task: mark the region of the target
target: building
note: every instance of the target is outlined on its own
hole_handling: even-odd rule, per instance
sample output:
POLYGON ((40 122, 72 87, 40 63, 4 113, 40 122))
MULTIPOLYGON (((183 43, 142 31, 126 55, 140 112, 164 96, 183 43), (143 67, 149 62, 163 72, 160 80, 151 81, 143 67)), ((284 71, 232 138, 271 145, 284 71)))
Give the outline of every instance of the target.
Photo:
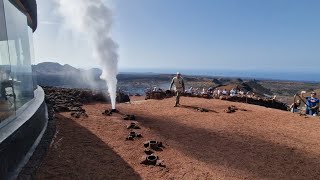
POLYGON ((34 59, 32 33, 37 29, 37 6, 35 0, 0 0, 0 179, 5 179, 14 177, 28 160, 29 156, 32 155, 32 151, 36 146, 45 130, 47 122, 46 107, 44 100, 44 93, 41 87, 37 86, 33 75, 32 66, 34 59))

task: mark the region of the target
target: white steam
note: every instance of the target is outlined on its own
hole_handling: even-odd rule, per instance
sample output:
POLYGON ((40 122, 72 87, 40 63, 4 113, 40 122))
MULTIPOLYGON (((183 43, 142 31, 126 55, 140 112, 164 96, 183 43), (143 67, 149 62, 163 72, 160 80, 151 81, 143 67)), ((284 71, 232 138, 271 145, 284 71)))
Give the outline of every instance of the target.
POLYGON ((113 21, 112 11, 104 4, 103 0, 56 0, 59 6, 59 12, 64 18, 66 26, 70 28, 73 32, 81 33, 81 37, 82 36, 89 41, 93 48, 93 54, 99 61, 103 72, 101 76, 102 79, 106 80, 111 100, 112 105, 112 109, 115 109, 116 93, 117 81, 116 77, 118 73, 118 56, 117 51, 118 47, 116 43, 112 40, 111 36, 111 32, 113 21))

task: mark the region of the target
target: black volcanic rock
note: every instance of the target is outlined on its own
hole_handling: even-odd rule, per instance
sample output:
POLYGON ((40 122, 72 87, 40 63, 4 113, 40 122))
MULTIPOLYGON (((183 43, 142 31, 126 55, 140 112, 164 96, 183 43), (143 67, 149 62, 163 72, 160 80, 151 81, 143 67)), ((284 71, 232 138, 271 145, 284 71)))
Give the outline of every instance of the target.
POLYGON ((271 95, 273 94, 270 89, 268 89, 259 84, 258 81, 254 80, 250 81, 249 81, 242 84, 243 85, 251 88, 253 92, 256 92, 254 93, 262 95, 266 94, 271 95))
MULTIPOLYGON (((57 112, 79 112, 83 113, 86 111, 82 108, 83 104, 84 104, 96 102, 110 102, 110 98, 103 93, 101 92, 97 92, 86 89, 77 89, 53 87, 48 87, 44 86, 43 88, 46 94, 45 99, 46 103, 52 105, 54 110, 57 112)), ((116 98, 118 103, 129 102, 130 102, 130 100, 129 96, 123 93, 118 93, 116 98)))
POLYGON ((129 95, 125 94, 122 92, 118 92, 117 95, 116 101, 117 103, 121 103, 130 102, 130 98, 129 95))
POLYGON ((215 78, 211 81, 215 84, 218 85, 223 84, 217 79, 215 78))
POLYGON ((82 107, 84 103, 99 102, 110 102, 110 100, 100 92, 93 92, 89 90, 81 89, 70 89, 66 88, 50 87, 43 87, 44 90, 46 95, 45 98, 46 103, 52 105, 54 110, 57 112, 79 112, 84 113, 85 111, 82 107))
POLYGON ((235 78, 237 79, 232 79, 231 78, 230 83, 236 83, 240 84, 244 82, 243 81, 241 78, 235 78))
POLYGON ((150 91, 152 90, 148 91, 147 90, 145 99, 147 100, 148 99, 156 99, 161 100, 161 99, 173 97, 174 93, 173 94, 170 90, 162 91, 150 91))

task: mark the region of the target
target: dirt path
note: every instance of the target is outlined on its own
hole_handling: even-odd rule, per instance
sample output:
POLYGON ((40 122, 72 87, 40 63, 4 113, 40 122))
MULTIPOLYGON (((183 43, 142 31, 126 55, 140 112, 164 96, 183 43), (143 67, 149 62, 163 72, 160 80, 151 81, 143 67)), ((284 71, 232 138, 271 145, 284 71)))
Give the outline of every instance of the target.
POLYGON ((306 118, 287 112, 251 105, 215 100, 210 100, 194 98, 183 98, 181 103, 186 105, 173 109, 174 98, 159 101, 155 100, 141 101, 131 104, 121 104, 117 106, 121 113, 128 114, 135 114, 138 122, 142 129, 138 131, 142 134, 144 138, 133 141, 124 141, 129 132, 125 126, 131 122, 122 120, 119 114, 108 117, 102 116, 101 112, 110 106, 103 104, 88 105, 84 106, 90 118, 76 119, 71 118, 68 112, 58 115, 57 127, 59 132, 42 165, 37 174, 37 179, 317 179, 320 175, 320 118, 306 118), (143 154, 143 142, 150 139, 157 139, 165 144, 166 148, 162 151, 155 153, 166 162, 166 168, 141 165, 140 160, 143 154), (223 111, 230 105, 234 105, 245 111, 238 111, 228 114, 223 111), (206 108, 210 112, 200 112, 195 109, 199 107, 206 108))

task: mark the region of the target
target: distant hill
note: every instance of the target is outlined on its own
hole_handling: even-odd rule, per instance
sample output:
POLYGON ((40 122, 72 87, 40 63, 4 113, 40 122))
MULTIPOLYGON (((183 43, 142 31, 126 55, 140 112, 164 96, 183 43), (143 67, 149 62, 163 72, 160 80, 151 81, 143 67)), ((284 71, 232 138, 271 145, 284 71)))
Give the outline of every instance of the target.
POLYGON ((252 80, 253 81, 244 82, 243 85, 247 85, 248 87, 252 88, 252 91, 258 93, 262 95, 271 95, 273 94, 270 89, 268 89, 264 87, 260 84, 259 85, 258 81, 252 80))
POLYGON ((67 64, 63 65, 53 62, 44 62, 33 66, 33 70, 36 75, 38 84, 44 86, 53 86, 73 88, 90 88, 99 84, 104 83, 104 81, 100 80, 100 76, 103 72, 97 68, 88 69, 90 70, 79 69, 67 64))
POLYGON ((240 89, 246 92, 247 92, 249 91, 254 92, 258 95, 263 96, 269 96, 273 95, 272 91, 270 89, 263 87, 260 83, 259 85, 259 81, 255 80, 247 80, 245 81, 239 78, 214 78, 212 81, 214 89, 215 88, 221 89, 225 89, 229 91, 232 89, 240 89))
MULTIPOLYGON (((82 88, 101 89, 105 89, 106 87, 105 81, 101 80, 100 77, 102 73, 102 69, 94 68, 86 70, 82 69, 78 69, 68 64, 63 65, 53 62, 44 62, 33 66, 33 69, 36 74, 38 84, 42 86, 52 86, 72 88, 82 88)), ((190 87, 199 88, 206 88, 211 87, 230 90, 233 88, 239 88, 247 91, 251 91, 261 96, 270 95, 274 94, 270 90, 261 85, 257 80, 245 80, 238 78, 215 78, 203 76, 192 76, 184 75, 183 77, 186 83, 186 88, 190 87)), ((171 74, 143 73, 121 73, 117 76, 118 80, 118 87, 126 91, 133 93, 143 93, 146 88, 158 87, 159 88, 168 88, 172 77, 175 75, 171 74)))
POLYGON ((34 66, 34 71, 39 74, 45 74, 47 75, 52 74, 57 75, 62 74, 79 73, 79 69, 77 69, 68 64, 62 65, 58 63, 52 62, 43 62, 45 63, 40 63, 34 66))

